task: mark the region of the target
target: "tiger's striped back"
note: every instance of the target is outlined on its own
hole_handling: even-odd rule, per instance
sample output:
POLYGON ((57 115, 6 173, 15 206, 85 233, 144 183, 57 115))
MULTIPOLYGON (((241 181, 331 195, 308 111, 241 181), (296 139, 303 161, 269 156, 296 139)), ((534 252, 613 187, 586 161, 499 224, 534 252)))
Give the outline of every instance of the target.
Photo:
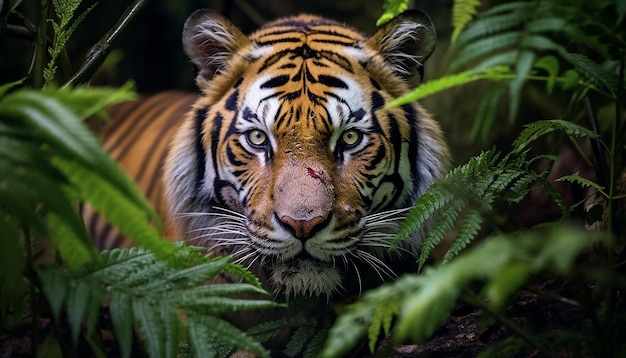
MULTIPOLYGON (((176 129, 182 122, 192 105, 199 98, 196 94, 172 91, 168 91, 134 101, 119 104, 111 107, 108 112, 113 120, 102 128, 102 134, 103 146, 125 171, 138 185, 155 208, 162 213, 164 207, 161 178, 166 150, 176 129)), ((94 242, 99 249, 108 249, 133 246, 132 242, 122 235, 117 228, 111 226, 88 206, 84 206, 81 211, 86 225, 93 238, 94 242)))

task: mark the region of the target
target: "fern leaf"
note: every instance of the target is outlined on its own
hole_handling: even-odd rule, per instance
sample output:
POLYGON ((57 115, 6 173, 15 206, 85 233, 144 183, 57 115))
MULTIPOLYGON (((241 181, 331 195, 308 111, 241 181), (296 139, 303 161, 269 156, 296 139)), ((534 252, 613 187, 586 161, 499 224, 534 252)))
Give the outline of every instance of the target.
POLYGON ((150 300, 134 299, 132 303, 133 320, 136 324, 141 337, 146 346, 147 350, 151 357, 166 357, 164 344, 165 336, 165 329, 162 321, 160 318, 160 310, 156 303, 150 300))
POLYGON ((62 305, 68 293, 69 287, 69 283, 67 278, 61 270, 57 268, 50 268, 52 269, 40 272, 42 288, 43 292, 45 295, 53 315, 58 322, 62 306, 62 305))
POLYGON ((513 142, 513 153, 519 153, 526 149, 533 141, 544 135, 552 132, 558 130, 563 132, 569 136, 596 138, 599 135, 590 130, 572 122, 556 119, 554 120, 541 120, 525 125, 523 130, 513 142))
POLYGON ((371 322, 371 310, 375 306, 368 304, 361 305, 361 309, 353 306, 351 311, 339 316, 331 329, 328 339, 325 344, 324 349, 321 354, 321 357, 328 358, 340 357, 344 356, 355 346, 356 346, 367 333, 367 327, 371 322))
POLYGON ((462 49, 450 65, 450 69, 454 70, 479 58, 514 46, 518 46, 522 39, 521 34, 516 31, 512 31, 494 35, 479 39, 469 44, 462 49))
POLYGON ((531 265, 527 262, 516 262, 505 266, 496 273, 495 273, 483 290, 482 296, 486 297, 488 303, 491 308, 497 311, 504 309, 512 295, 517 292, 522 285, 526 282, 532 271, 531 265))
POLYGON ((165 353, 164 357, 177 357, 177 349, 179 341, 179 332, 181 331, 182 325, 179 319, 177 309, 174 305, 164 302, 159 305, 160 311, 160 317, 163 324, 164 335, 163 348, 165 353))
POLYGON ((110 306, 111 318, 116 339, 118 342, 122 356, 124 358, 130 357, 131 349, 133 326, 132 303, 130 295, 125 292, 120 290, 112 293, 110 306))
POLYGON ((182 301, 175 302, 177 306, 184 308, 202 312, 209 315, 218 315, 227 312, 233 312, 249 310, 254 310, 275 307, 279 305, 274 301, 262 300, 239 299, 224 297, 200 296, 198 297, 190 297, 182 301))
POLYGON ((480 17, 468 25, 460 34, 454 44, 455 47, 461 46, 471 42, 477 39, 507 30, 510 30, 518 26, 522 23, 523 19, 517 12, 503 14, 487 17, 480 17))
POLYGON ((169 291, 176 286, 191 286, 200 283, 206 279, 206 277, 212 277, 224 270, 230 259, 229 257, 221 257, 207 262, 203 264, 197 265, 187 268, 171 272, 156 280, 150 280, 144 285, 137 288, 139 289, 156 293, 169 291))
POLYGON ((469 210, 467 214, 464 216, 462 224, 460 226, 456 237, 452 244, 445 254, 442 261, 444 263, 449 262, 452 258, 456 256, 474 239, 480 230, 483 218, 477 210, 469 210))
POLYGON ((384 11, 377 21, 375 26, 380 26, 388 22, 393 19, 393 18, 407 9, 409 1, 407 0, 385 0, 384 7, 384 11))
POLYGON ((316 331, 316 327, 312 326, 302 326, 297 328, 287 344, 284 348, 283 353, 290 357, 296 357, 301 356, 306 346, 308 341, 315 335, 316 331))
POLYGON ((509 123, 512 123, 517 115, 519 104, 521 97, 521 91, 526 79, 526 77, 530 72, 533 66, 533 63, 535 59, 535 54, 530 51, 521 51, 515 65, 516 78, 510 82, 509 89, 510 96, 509 109, 509 123))
POLYGON ((315 358, 319 357, 322 350, 325 342, 328 337, 328 331, 325 329, 318 329, 314 336, 310 340, 306 347, 303 353, 303 358, 315 358))
POLYGON ((81 281, 75 283, 76 287, 69 287, 68 291, 67 302, 68 308, 67 312, 70 325, 70 329, 72 334, 72 340, 74 344, 77 344, 83 316, 85 314, 90 293, 90 288, 87 282, 81 281))
POLYGON ((433 248, 439 244, 449 230, 453 228, 455 222, 466 203, 460 200, 456 200, 451 202, 443 208, 441 213, 437 216, 436 220, 432 226, 428 231, 423 244, 418 261, 418 270, 421 270, 430 254, 433 248))
POLYGON ((470 72, 468 71, 456 74, 445 76, 422 84, 411 92, 400 97, 385 105, 384 109, 395 107, 416 101, 447 89, 459 86, 481 79, 481 77, 470 72))
POLYGON ((188 320, 189 331, 193 343, 194 351, 198 356, 202 356, 215 350, 215 346, 210 343, 217 342, 231 348, 237 347, 261 357, 269 357, 268 353, 261 344, 254 340, 249 336, 238 329, 231 324, 219 318, 205 315, 198 315, 190 314, 188 320), (202 347, 202 350, 196 348, 202 347))
POLYGON ((480 133, 480 138, 483 142, 487 141, 489 135, 496 116, 498 106, 503 93, 501 86, 494 86, 487 91, 478 105, 470 134, 470 139, 475 140, 478 136, 479 131, 480 133))
POLYGON ((170 261, 178 259, 175 245, 163 238, 151 223, 142 207, 138 207, 134 202, 125 196, 119 188, 106 181, 97 173, 74 162, 58 157, 53 162, 68 178, 78 190, 80 196, 86 200, 98 211, 104 214, 110 222, 119 227, 122 232, 139 244, 151 250, 158 257, 170 261))
POLYGON ((406 216, 406 220, 402 223, 394 240, 394 244, 407 237, 417 230, 421 227, 424 226, 432 215, 453 199, 450 195, 444 192, 435 183, 418 199, 413 207, 406 216))
POLYGON ((576 70, 593 83, 603 89, 608 90, 611 94, 616 95, 619 85, 617 74, 613 73, 611 69, 604 68, 587 57, 581 54, 570 53, 564 50, 559 53, 565 60, 575 66, 576 70))
POLYGON ((592 181, 581 176, 578 171, 570 175, 566 175, 556 179, 555 181, 560 182, 567 181, 565 182, 575 183, 580 185, 584 187, 592 187, 604 196, 608 198, 608 195, 604 191, 604 187, 592 181))
POLYGON ((455 0, 453 5, 452 16, 452 20, 453 32, 451 38, 451 43, 454 44, 461 33, 467 24, 471 21, 473 17, 476 13, 476 8, 480 6, 481 4, 479 0, 455 0))
POLYGON ((265 342, 278 336, 285 327, 297 327, 308 324, 305 320, 289 317, 288 317, 266 322, 262 323, 253 327, 247 331, 247 334, 254 338, 260 342, 265 342))
POLYGON ((389 333, 391 326, 391 322, 393 318, 397 313, 398 307, 394 305, 389 305, 385 306, 381 306, 377 307, 372 316, 372 321, 368 328, 368 338, 370 353, 375 351, 376 344, 380 335, 381 331, 386 335, 389 333))

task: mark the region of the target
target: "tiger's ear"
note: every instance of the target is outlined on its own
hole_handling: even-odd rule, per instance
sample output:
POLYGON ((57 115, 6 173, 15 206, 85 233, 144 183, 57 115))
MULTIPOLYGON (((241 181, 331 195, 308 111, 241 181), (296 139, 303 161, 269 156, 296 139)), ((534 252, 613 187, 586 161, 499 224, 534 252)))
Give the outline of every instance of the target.
POLYGON ((191 60, 198 67, 198 73, 196 78, 196 82, 201 89, 216 74, 226 66, 231 58, 237 51, 250 43, 246 36, 233 24, 217 12, 207 9, 201 9, 196 11, 185 21, 182 38, 184 51, 191 60))
POLYGON ((385 24, 370 38, 366 42, 370 47, 378 51, 392 67, 395 73, 399 75, 413 85, 417 85, 423 78, 423 67, 424 63, 434 51, 437 38, 434 26, 429 16, 420 10, 407 10, 385 24))

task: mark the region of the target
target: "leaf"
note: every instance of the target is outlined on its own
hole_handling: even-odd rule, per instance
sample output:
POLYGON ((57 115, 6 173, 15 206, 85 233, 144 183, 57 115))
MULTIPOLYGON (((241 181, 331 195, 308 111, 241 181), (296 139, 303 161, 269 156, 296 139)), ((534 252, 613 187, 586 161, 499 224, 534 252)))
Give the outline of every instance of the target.
POLYGON ((398 98, 391 102, 386 104, 384 108, 390 108, 400 106, 411 102, 416 101, 447 89, 455 87, 472 82, 481 78, 468 71, 446 76, 433 80, 424 83, 411 92, 398 98))
POLYGON ((476 8, 481 5, 480 0, 455 0, 453 5, 452 14, 452 20, 453 32, 451 38, 451 43, 454 44, 461 33, 467 24, 471 21, 473 17, 476 13, 476 8))
POLYGON ((57 321, 59 320, 62 305, 68 293, 69 287, 69 283, 67 278, 61 270, 57 267, 53 267, 48 270, 44 270, 40 272, 42 289, 48 301, 52 313, 57 321))
POLYGON ((99 173, 64 158, 58 157, 53 160, 54 165, 63 172, 76 188, 80 197, 89 202, 94 209, 104 214, 110 222, 120 228, 122 232, 139 244, 151 250, 157 257, 170 262, 178 260, 175 244, 163 238, 149 220, 151 211, 146 213, 143 206, 138 206, 136 202, 127 197, 124 191, 112 183, 103 180, 99 173))
POLYGON ((487 142, 489 134, 491 133, 492 126, 495 120, 499 103, 503 93, 501 86, 494 86, 487 91, 480 102, 476 111, 472 129, 470 133, 470 139, 476 139, 480 130, 480 138, 483 142, 487 142))
POLYGON ((401 13, 407 9, 409 1, 407 0, 385 0, 384 7, 384 11, 377 21, 375 26, 381 26, 388 22, 401 13))
POLYGON ((513 153, 519 153, 526 149, 530 144, 540 137, 544 135, 558 130, 569 136, 597 138, 598 134, 575 123, 558 119, 552 120, 539 120, 525 125, 523 130, 513 142, 513 153))
POLYGON ((118 341, 122 357, 127 358, 131 356, 131 347, 133 327, 132 301, 129 294, 121 290, 113 292, 111 299, 110 309, 114 332, 117 341, 118 341))
POLYGON ((608 199, 608 195, 604 191, 604 187, 592 181, 581 176, 578 171, 573 174, 562 176, 554 180, 560 182, 564 182, 564 181, 578 184, 584 187, 591 187, 595 189, 604 196, 608 199))
POLYGON ((535 53, 528 51, 521 51, 515 66, 516 74, 516 78, 510 82, 509 89, 510 94, 509 113, 509 123, 512 123, 517 115, 522 87, 526 80, 526 76, 529 74, 535 59, 535 53))
MULTIPOLYGON (((57 210, 48 213, 49 232, 57 247, 64 261, 72 268, 77 268, 92 262, 97 262, 100 258, 95 247, 91 241, 85 229, 77 215, 66 215, 62 217, 57 213, 61 212, 57 210), (73 221, 70 223, 66 222, 68 217, 73 221)), ((67 205, 68 210, 66 213, 76 214, 75 210, 71 205, 67 205)))
POLYGON ((478 211, 471 209, 465 215, 461 224, 459 227, 457 235, 452 244, 445 254, 442 260, 442 263, 446 263, 461 252, 477 235, 481 227, 483 220, 482 216, 478 211))
POLYGON ((90 293, 90 287, 87 282, 79 281, 68 287, 67 294, 67 310, 68 318, 72 335, 72 340, 75 345, 78 343, 78 338, 80 331, 82 319, 86 312, 90 293))
POLYGON ((238 348, 255 354, 260 357, 269 357, 268 353, 262 345, 231 324, 219 318, 210 316, 190 314, 188 318, 188 327, 192 341, 192 346, 197 354, 207 354, 211 351, 206 351, 207 348, 215 350, 215 346, 210 344, 219 341, 227 347, 238 348), (202 342, 204 339, 207 343, 202 342))
POLYGON ((555 56, 549 55, 551 56, 546 56, 539 58, 535 63, 533 67, 546 70, 548 73, 548 79, 546 82, 546 89, 548 94, 552 94, 559 72, 559 62, 555 56))
POLYGON ((133 320, 136 324, 141 337, 146 346, 148 352, 151 357, 166 357, 164 344, 165 336, 165 329, 160 316, 160 309, 156 303, 143 299, 136 299, 132 301, 133 320))

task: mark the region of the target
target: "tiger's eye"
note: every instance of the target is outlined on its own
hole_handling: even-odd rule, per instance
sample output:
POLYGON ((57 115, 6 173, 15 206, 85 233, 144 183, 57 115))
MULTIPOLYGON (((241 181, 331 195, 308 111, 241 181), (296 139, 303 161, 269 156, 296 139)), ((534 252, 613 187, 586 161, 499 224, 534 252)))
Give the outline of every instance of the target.
POLYGON ((246 133, 247 139, 250 144, 254 146, 262 146, 266 144, 267 142, 267 136, 263 131, 256 129, 252 129, 254 130, 251 130, 246 133))
POLYGON ((362 135, 359 131, 353 129, 349 129, 342 133, 341 138, 342 142, 348 147, 352 147, 356 145, 361 141, 362 135))

